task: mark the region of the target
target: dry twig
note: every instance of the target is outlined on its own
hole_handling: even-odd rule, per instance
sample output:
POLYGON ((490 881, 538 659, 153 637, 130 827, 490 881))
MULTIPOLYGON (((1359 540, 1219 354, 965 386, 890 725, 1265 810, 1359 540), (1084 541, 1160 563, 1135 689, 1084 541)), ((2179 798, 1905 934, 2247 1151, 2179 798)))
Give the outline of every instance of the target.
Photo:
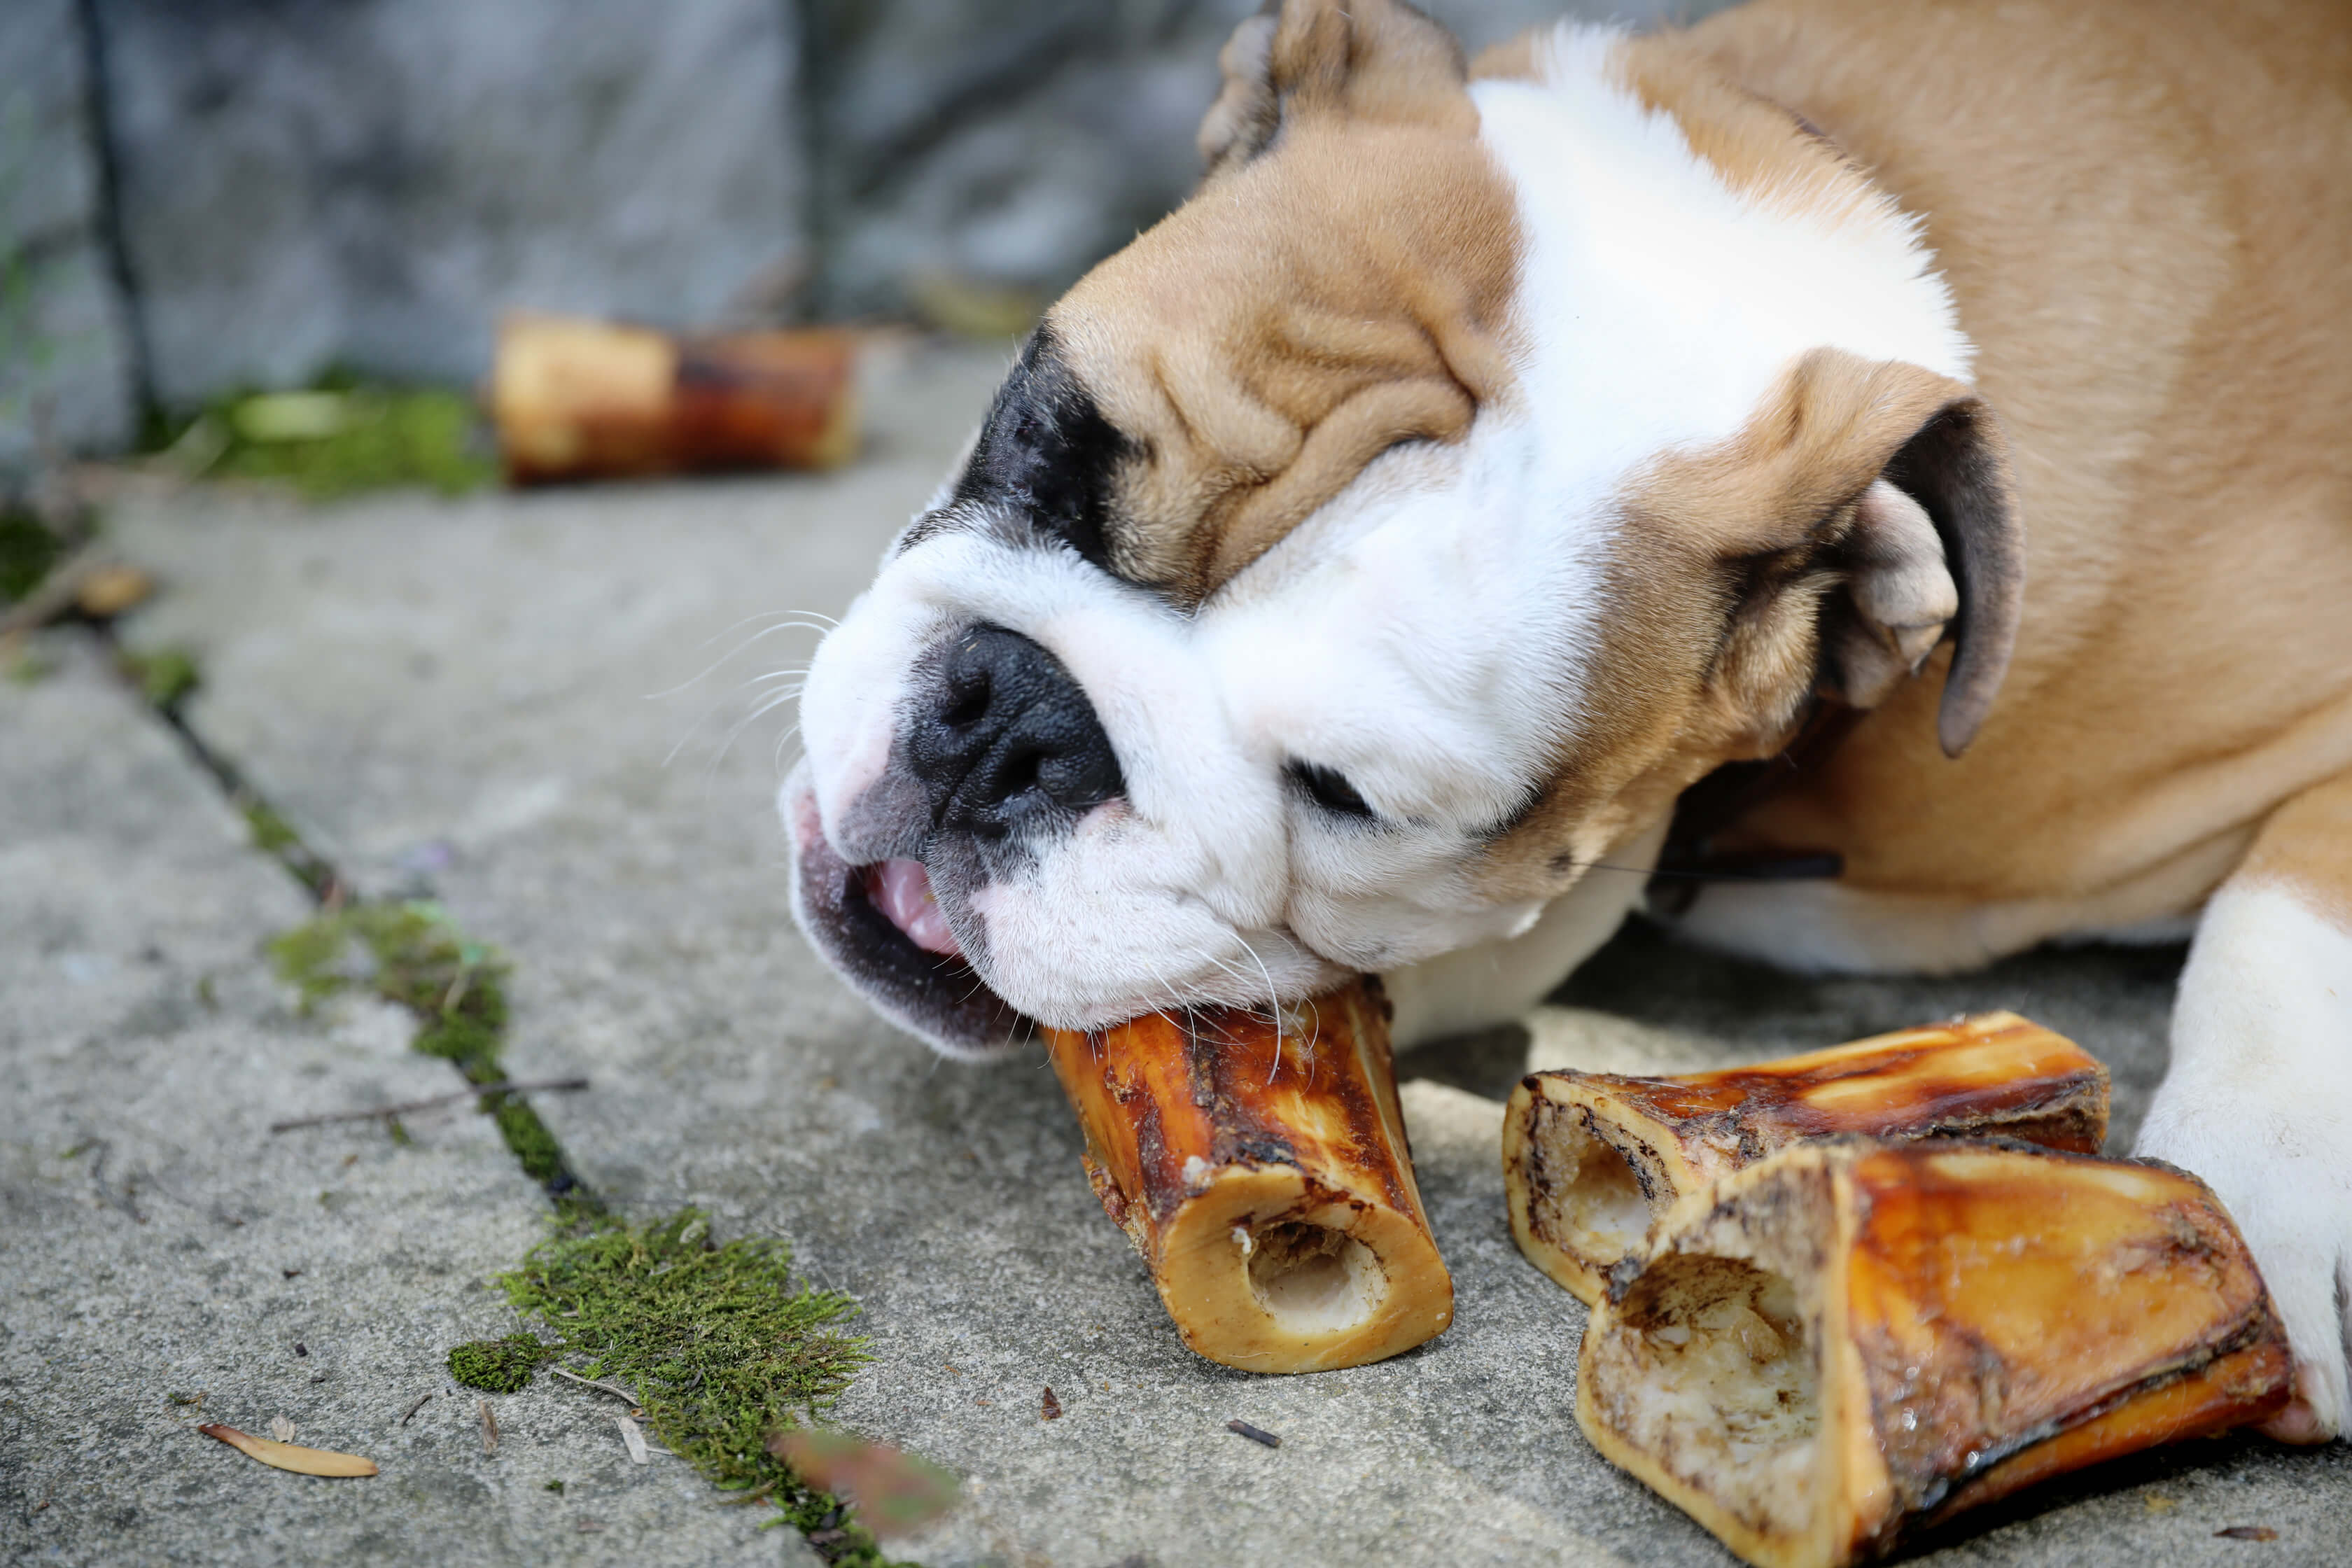
POLYGON ((622 1399, 633 1406, 632 1415, 641 1404, 631 1393, 616 1385, 591 1380, 559 1367, 551 1367, 547 1369, 555 1375, 586 1387, 607 1393, 622 1399))
POLYGON ((588 1089, 590 1083, 584 1076, 554 1079, 532 1080, 502 1080, 425 1099, 380 1108, 319 1114, 277 1121, 269 1127, 272 1133, 312 1126, 348 1121, 392 1118, 495 1093, 588 1089))

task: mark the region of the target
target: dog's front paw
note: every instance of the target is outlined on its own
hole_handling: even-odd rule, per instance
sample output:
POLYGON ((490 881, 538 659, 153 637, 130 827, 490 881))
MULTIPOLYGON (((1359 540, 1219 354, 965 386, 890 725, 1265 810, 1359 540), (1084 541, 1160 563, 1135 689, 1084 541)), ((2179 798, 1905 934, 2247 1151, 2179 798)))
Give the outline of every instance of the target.
POLYGON ((2263 1427, 2273 1438, 2315 1444, 2344 1434, 2352 1413, 2352 1388, 2347 1388, 2347 1346, 2352 1346, 2352 1119, 2318 1086, 2297 1085, 2281 1077, 2254 1089, 2200 1089, 2171 1080, 2161 1090, 2140 1133, 2137 1152, 2186 1168, 2206 1180, 2228 1208, 2251 1247, 2289 1336, 2297 1363, 2295 1400, 2263 1427))

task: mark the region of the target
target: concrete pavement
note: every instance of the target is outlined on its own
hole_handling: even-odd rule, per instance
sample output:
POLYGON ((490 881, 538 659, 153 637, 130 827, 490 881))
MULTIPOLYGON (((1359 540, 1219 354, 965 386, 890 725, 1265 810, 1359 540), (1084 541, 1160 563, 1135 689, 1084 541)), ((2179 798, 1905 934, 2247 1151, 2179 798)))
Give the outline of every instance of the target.
MULTIPOLYGON (((1522 1071, 1529 1042, 1515 1030, 1407 1059, 1421 1178, 1460 1297, 1453 1331, 1385 1365, 1296 1379, 1252 1379, 1182 1352, 1139 1266, 1085 1188, 1075 1125, 1042 1062, 979 1069, 935 1061, 834 984, 790 928, 772 804, 785 707, 720 743, 812 637, 751 617, 840 608, 953 456, 1004 361, 999 351, 921 349, 877 380, 871 454, 839 475, 438 500, 386 495, 321 510, 224 490, 163 496, 119 507, 112 537, 167 584, 126 637, 193 648, 206 676, 187 718, 368 894, 427 890, 514 960, 508 1068, 522 1079, 587 1073, 593 1090, 537 1102, 584 1180, 634 1218, 701 1204, 719 1234, 786 1237, 813 1279, 858 1294, 877 1355, 835 1416, 965 1476, 960 1509, 899 1551, 927 1564, 1729 1563, 1709 1537, 1588 1450, 1568 1415, 1581 1309, 1518 1258, 1504 1225, 1487 1106, 1522 1071), (1234 1416, 1282 1435, 1271 1451, 1223 1430, 1234 1416)), ((496 1458, 436 1369, 448 1343, 509 1326, 484 1280, 530 1246, 546 1205, 476 1116, 420 1124, 408 1149, 365 1127, 271 1138, 272 1117, 433 1092, 447 1068, 404 1054, 399 1021, 360 1010, 301 1019, 260 968, 257 944, 305 910, 167 735, 67 644, 67 669, 37 687, 0 689, 0 796, 49 801, 0 840, 0 957, 10 999, 0 1243, 11 1259, 0 1443, 8 1454, 0 1542, 61 1561, 222 1559, 780 1561, 806 1548, 750 1528, 673 1460, 632 1475, 591 1395, 535 1388, 503 1403, 496 1458), (281 1408, 310 1440, 383 1458, 383 1482, 312 1482, 264 1470, 184 1431, 197 1387, 212 1416, 259 1430, 281 1408)), ((2115 1068, 2123 1137, 2158 1076, 2175 949, 2040 953, 1954 982, 1801 981, 1676 950, 1635 931, 1578 976, 1543 1033, 1554 1055, 1672 1049, 1696 1062, 1763 1056, 1968 1008, 2010 1005, 2074 1035, 2115 1068)), ((2352 1498, 2352 1450, 2289 1454, 2248 1440, 2157 1456, 2046 1493, 1932 1554, 1950 1563, 2323 1563, 2352 1498), (2275 1529, 2267 1544, 2215 1538, 2236 1524, 2275 1529)))

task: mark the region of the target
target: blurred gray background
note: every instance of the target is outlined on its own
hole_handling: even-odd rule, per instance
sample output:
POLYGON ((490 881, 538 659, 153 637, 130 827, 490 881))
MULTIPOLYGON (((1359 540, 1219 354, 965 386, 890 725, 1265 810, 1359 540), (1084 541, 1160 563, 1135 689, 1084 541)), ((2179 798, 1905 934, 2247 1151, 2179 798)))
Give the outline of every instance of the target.
MULTIPOLYGON (((1215 89, 1215 51, 1255 0, 0 0, 0 466, 25 458, 37 434, 60 450, 105 451, 133 440, 144 410, 186 408, 231 391, 299 386, 331 367, 400 381, 471 382, 487 367, 495 318, 514 306, 620 316, 668 326, 898 317, 978 331, 1003 331, 1181 198, 1195 175, 1192 131, 1215 89)), ((1648 23, 1715 8, 1705 0, 1426 0, 1472 49, 1564 13, 1648 23)))

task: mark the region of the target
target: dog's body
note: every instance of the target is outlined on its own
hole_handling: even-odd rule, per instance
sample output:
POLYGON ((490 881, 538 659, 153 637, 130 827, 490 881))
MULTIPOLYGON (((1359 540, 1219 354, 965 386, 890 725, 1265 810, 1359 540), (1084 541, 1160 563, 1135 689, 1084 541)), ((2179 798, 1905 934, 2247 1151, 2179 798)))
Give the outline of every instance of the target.
POLYGON ((1713 837, 1718 850, 1840 854, 1837 880, 1710 887, 1680 918, 1692 935, 1802 968, 1948 970, 2063 934, 2197 933, 2175 1018, 2175 1064, 2140 1145, 2212 1181, 2248 1232, 2298 1348, 2304 1395, 2278 1429, 2308 1439, 2345 1423, 2344 1289, 2352 1288, 2352 16, 2334 5, 1878 6, 1850 0, 1768 0, 1657 39, 1547 31, 1464 68, 1442 32, 1389 0, 1298 0, 1235 35, 1200 196, 1089 277, 1047 316, 957 479, 818 656, 803 708, 811 762, 784 789, 804 926, 887 1013, 952 1052, 998 1049, 1033 1016, 1082 1027, 1171 1004, 1305 994, 1357 968, 1386 972, 1407 1038, 1510 1016, 1552 986, 1624 916, 1684 789, 1723 763, 1779 754, 1822 702, 1868 714, 1819 763, 1713 837))

